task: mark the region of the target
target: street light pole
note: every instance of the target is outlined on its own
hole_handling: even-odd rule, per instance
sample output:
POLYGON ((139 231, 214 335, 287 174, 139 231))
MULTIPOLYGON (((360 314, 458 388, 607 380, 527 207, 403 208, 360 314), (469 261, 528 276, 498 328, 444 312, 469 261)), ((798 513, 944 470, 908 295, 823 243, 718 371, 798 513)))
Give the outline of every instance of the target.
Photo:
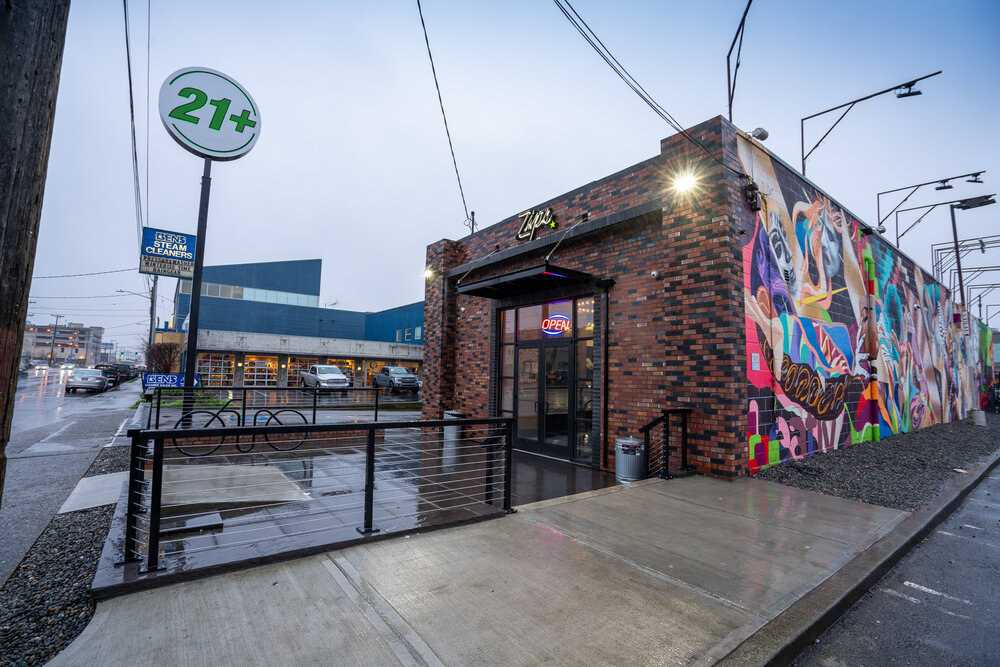
POLYGON ((904 91, 896 93, 898 98, 920 95, 920 91, 913 91, 912 87, 919 81, 941 74, 940 70, 934 73, 930 74, 842 104, 800 119, 800 130, 802 175, 806 176, 806 160, 849 112, 855 104, 894 91, 904 91), (804 125, 805 121, 843 108, 848 107, 813 147, 807 153, 805 149, 804 136, 804 125))
MULTIPOLYGON (((967 210, 993 204, 997 202, 993 199, 994 195, 986 195, 978 197, 970 198, 949 205, 952 226, 954 246, 959 284, 959 294, 961 298, 962 306, 962 310, 965 311, 965 297, 963 277, 957 232, 957 228, 955 214, 955 209, 967 210)), ((963 334, 965 331, 965 326, 963 320, 963 334)))
POLYGON ((54 361, 54 353, 55 341, 58 328, 58 324, 59 320, 62 316, 57 314, 55 317, 55 323, 53 327, 51 340, 49 357, 50 361, 54 361))

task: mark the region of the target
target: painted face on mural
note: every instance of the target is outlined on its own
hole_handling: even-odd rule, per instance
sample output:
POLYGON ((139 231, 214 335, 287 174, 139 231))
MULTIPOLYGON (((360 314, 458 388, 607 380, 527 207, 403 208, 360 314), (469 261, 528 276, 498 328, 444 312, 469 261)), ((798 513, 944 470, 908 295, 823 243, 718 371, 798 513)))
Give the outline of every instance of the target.
POLYGON ((775 211, 769 211, 769 229, 768 236, 770 245, 775 258, 776 264, 792 295, 797 294, 797 277, 795 273, 793 257, 790 244, 781 221, 780 215, 775 211))
POLYGON ((825 272, 828 280, 840 272, 842 265, 842 248, 839 231, 828 211, 824 208, 821 214, 822 228, 821 246, 825 272))

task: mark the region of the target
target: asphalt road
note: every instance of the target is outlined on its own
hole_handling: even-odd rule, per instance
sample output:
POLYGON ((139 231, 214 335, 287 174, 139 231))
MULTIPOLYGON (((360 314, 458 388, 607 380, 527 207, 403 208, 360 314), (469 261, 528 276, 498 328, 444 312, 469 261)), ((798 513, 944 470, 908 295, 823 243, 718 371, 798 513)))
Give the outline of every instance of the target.
POLYGON ((4 582, 71 492, 104 445, 108 444, 131 413, 130 407, 138 398, 141 385, 137 382, 128 383, 100 394, 65 394, 65 382, 69 372, 50 369, 46 371, 34 370, 19 378, 11 429, 11 439, 7 446, 7 475, 0 511, 0 581, 4 582))
POLYGON ((995 468, 956 511, 908 555, 811 647, 799 656, 793 664, 807 666, 878 665, 1000 665, 1000 615, 997 611, 1000 594, 1000 468, 995 468))

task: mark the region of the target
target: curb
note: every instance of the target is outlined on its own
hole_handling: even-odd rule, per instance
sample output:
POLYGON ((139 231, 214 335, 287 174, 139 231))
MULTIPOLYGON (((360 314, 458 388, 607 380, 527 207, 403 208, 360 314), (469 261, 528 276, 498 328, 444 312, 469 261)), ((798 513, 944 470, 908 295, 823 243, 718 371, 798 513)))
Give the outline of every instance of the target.
POLYGON ((943 492, 926 507, 910 515, 893 530, 763 626, 759 630, 716 663, 720 665, 787 665, 864 596, 875 584, 935 528, 953 513, 965 499, 1000 463, 1000 451, 980 462, 970 470, 968 476, 954 480, 943 492))

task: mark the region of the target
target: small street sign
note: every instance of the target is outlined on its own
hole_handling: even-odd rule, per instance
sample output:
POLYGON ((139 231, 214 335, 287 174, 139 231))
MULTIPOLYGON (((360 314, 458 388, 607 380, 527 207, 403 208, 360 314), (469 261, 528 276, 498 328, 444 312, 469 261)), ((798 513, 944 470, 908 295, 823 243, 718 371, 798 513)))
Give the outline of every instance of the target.
POLYGON ((259 110, 249 93, 233 79, 220 72, 205 67, 190 67, 173 72, 162 84, 159 95, 159 111, 161 119, 168 132, 182 147, 198 156, 218 161, 238 159, 250 151, 258 139, 261 129, 259 110))
MULTIPOLYGON (((180 388, 184 386, 184 374, 162 374, 144 373, 142 378, 144 391, 146 389, 161 387, 180 388)), ((200 376, 194 375, 194 387, 200 386, 200 376)))

